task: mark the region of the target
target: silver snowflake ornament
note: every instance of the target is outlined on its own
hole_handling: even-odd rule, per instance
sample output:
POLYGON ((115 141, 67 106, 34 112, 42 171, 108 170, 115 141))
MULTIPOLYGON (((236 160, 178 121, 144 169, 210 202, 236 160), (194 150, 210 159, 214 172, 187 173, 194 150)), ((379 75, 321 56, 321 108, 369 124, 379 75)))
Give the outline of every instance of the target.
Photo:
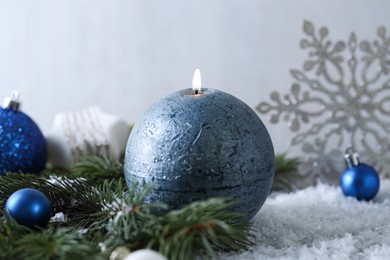
POLYGON ((363 161, 374 166, 383 175, 390 176, 390 140, 388 136, 390 132, 390 38, 384 26, 377 29, 377 38, 371 42, 366 40, 359 41, 355 33, 351 33, 347 41, 332 42, 328 36, 329 32, 327 28, 321 27, 317 32, 312 22, 304 21, 303 30, 306 36, 300 43, 301 48, 308 51, 308 59, 304 62, 302 70, 290 70, 295 82, 291 86, 290 93, 282 95, 277 92, 271 92, 271 102, 262 102, 256 108, 260 113, 269 114, 271 123, 278 123, 281 118, 287 122, 290 129, 294 134, 290 142, 292 146, 300 146, 307 156, 307 160, 301 168, 303 173, 314 178, 319 176, 329 180, 337 176, 344 169, 342 152, 348 147, 352 147, 361 154, 363 161))

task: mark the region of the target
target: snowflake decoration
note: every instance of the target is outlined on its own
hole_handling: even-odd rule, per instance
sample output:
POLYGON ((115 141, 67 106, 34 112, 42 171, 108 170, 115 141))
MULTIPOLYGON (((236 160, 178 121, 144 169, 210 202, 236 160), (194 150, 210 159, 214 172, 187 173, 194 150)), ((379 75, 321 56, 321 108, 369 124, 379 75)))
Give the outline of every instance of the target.
POLYGON ((307 37, 300 41, 301 48, 308 50, 309 59, 303 63, 303 70, 291 70, 290 72, 295 81, 292 85, 289 94, 282 96, 277 92, 272 92, 270 96, 272 103, 262 102, 256 108, 260 113, 269 114, 271 123, 278 123, 281 117, 288 122, 288 126, 294 134, 290 144, 294 146, 300 146, 302 150, 309 158, 302 168, 305 173, 317 176, 328 178, 329 174, 339 174, 343 167, 343 151, 348 147, 352 147, 361 154, 363 161, 372 165, 383 175, 390 176, 390 172, 383 171, 390 168, 390 140, 387 136, 390 131, 390 37, 384 27, 379 27, 377 31, 378 38, 371 42, 364 40, 359 42, 354 32, 350 34, 348 41, 338 41, 334 43, 328 39, 328 29, 322 26, 317 33, 313 24, 306 20, 302 28, 307 37))

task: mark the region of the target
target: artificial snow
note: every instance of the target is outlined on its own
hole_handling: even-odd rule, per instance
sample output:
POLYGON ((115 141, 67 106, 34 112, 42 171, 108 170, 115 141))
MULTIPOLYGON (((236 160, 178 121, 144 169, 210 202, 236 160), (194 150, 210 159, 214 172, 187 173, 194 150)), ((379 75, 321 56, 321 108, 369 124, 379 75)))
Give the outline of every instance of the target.
POLYGON ((344 197, 339 187, 322 184, 289 194, 271 194, 258 214, 254 218, 254 228, 257 234, 256 245, 248 251, 237 254, 222 254, 221 259, 349 259, 390 259, 390 180, 382 180, 379 193, 372 202, 360 201, 350 197, 344 197))
POLYGON ((51 216, 50 222, 67 222, 67 216, 63 214, 65 213, 62 212, 58 212, 60 213, 56 213, 52 218, 51 216))

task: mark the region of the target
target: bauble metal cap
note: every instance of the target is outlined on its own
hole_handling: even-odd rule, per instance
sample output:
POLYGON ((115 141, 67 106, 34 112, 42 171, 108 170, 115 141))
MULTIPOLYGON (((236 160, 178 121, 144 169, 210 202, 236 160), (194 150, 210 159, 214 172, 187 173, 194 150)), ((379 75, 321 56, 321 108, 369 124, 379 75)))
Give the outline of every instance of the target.
POLYGON ((14 111, 18 111, 20 108, 21 103, 19 101, 20 94, 18 90, 17 92, 16 90, 12 92, 12 97, 7 97, 4 99, 2 108, 5 109, 9 109, 14 111))

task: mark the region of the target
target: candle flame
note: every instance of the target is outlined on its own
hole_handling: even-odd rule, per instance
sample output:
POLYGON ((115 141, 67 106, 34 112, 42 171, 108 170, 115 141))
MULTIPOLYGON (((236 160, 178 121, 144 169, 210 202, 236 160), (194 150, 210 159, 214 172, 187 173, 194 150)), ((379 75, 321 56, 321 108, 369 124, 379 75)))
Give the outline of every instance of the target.
POLYGON ((195 94, 197 94, 201 93, 201 74, 199 68, 197 68, 194 73, 192 83, 192 87, 195 94))

